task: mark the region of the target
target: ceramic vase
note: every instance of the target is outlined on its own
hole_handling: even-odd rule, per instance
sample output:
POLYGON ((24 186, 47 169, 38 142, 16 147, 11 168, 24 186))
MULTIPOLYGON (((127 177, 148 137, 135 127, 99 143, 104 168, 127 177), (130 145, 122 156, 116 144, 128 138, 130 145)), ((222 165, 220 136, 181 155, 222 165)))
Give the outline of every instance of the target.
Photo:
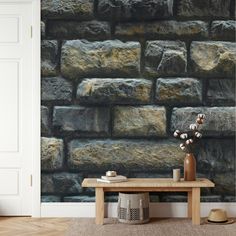
POLYGON ((187 181, 195 181, 196 179, 196 160, 193 154, 194 153, 187 153, 185 158, 184 161, 184 180, 187 181))

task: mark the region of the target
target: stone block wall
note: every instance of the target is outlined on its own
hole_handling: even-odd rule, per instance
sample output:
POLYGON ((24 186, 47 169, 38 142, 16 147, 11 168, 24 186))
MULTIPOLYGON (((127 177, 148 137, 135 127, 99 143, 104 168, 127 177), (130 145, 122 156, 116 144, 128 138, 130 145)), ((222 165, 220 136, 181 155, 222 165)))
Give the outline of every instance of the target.
MULTIPOLYGON (((41 91, 42 101, 41 114, 42 142, 42 201, 94 201, 94 189, 83 189, 80 182, 86 177, 98 177, 107 170, 115 170, 130 177, 172 177, 172 168, 183 168, 184 153, 178 148, 179 144, 172 136, 173 130, 186 128, 188 124, 194 122, 196 114, 205 112, 207 119, 203 126, 204 136, 196 151, 198 177, 208 177, 216 183, 215 189, 203 190, 202 201, 235 201, 236 168, 235 155, 235 68, 236 64, 235 21, 235 1, 231 0, 62 0, 42 0, 42 21, 41 25, 42 35, 42 71, 41 91)), ((155 194, 150 198, 154 201, 186 201, 185 194, 155 194)), ((111 194, 106 197, 106 201, 116 201, 116 196, 111 194)))

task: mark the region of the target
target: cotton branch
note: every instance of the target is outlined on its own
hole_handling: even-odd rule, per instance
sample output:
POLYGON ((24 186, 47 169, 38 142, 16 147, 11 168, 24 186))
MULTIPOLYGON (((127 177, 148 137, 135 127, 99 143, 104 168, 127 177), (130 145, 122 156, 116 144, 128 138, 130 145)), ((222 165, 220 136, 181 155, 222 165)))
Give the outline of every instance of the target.
POLYGON ((179 130, 175 130, 175 132, 173 134, 174 137, 179 139, 183 142, 180 145, 181 150, 185 151, 187 153, 192 153, 193 151, 194 144, 199 141, 200 138, 202 138, 202 134, 199 131, 199 127, 203 124, 206 117, 205 114, 198 114, 197 117, 196 121, 194 124, 190 124, 189 128, 190 130, 191 131, 182 132, 179 130))

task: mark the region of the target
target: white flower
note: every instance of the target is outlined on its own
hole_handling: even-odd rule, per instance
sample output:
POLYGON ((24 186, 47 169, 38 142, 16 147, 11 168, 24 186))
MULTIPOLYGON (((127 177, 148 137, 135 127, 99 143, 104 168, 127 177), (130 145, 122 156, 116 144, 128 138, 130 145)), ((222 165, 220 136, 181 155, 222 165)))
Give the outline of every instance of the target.
POLYGON ((186 133, 184 133, 180 135, 181 140, 182 139, 184 139, 188 138, 188 134, 186 133))
POLYGON ((202 136, 202 134, 198 132, 195 132, 195 136, 198 138, 201 138, 202 136))
POLYGON ((205 119, 206 115, 205 117, 205 114, 198 114, 198 116, 197 117, 201 119, 205 119))
POLYGON ((197 130, 198 126, 195 124, 190 124, 189 128, 191 129, 189 130, 197 130))

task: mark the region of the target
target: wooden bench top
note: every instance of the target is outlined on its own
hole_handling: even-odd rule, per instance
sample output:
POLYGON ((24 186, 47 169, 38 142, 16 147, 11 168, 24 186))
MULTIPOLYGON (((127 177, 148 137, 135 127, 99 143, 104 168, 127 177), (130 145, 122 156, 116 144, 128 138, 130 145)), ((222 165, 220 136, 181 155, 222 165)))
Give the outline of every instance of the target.
POLYGON ((102 188, 111 188, 109 187, 116 188, 161 188, 170 187, 176 188, 180 187, 185 188, 192 188, 197 187, 195 188, 202 187, 213 187, 216 185, 211 181, 209 180, 204 178, 200 178, 195 181, 184 181, 182 178, 180 182, 174 182, 172 178, 129 178, 127 182, 111 183, 107 183, 99 182, 98 183, 96 178, 85 178, 82 183, 82 187, 92 187, 97 188, 101 187, 102 188))

